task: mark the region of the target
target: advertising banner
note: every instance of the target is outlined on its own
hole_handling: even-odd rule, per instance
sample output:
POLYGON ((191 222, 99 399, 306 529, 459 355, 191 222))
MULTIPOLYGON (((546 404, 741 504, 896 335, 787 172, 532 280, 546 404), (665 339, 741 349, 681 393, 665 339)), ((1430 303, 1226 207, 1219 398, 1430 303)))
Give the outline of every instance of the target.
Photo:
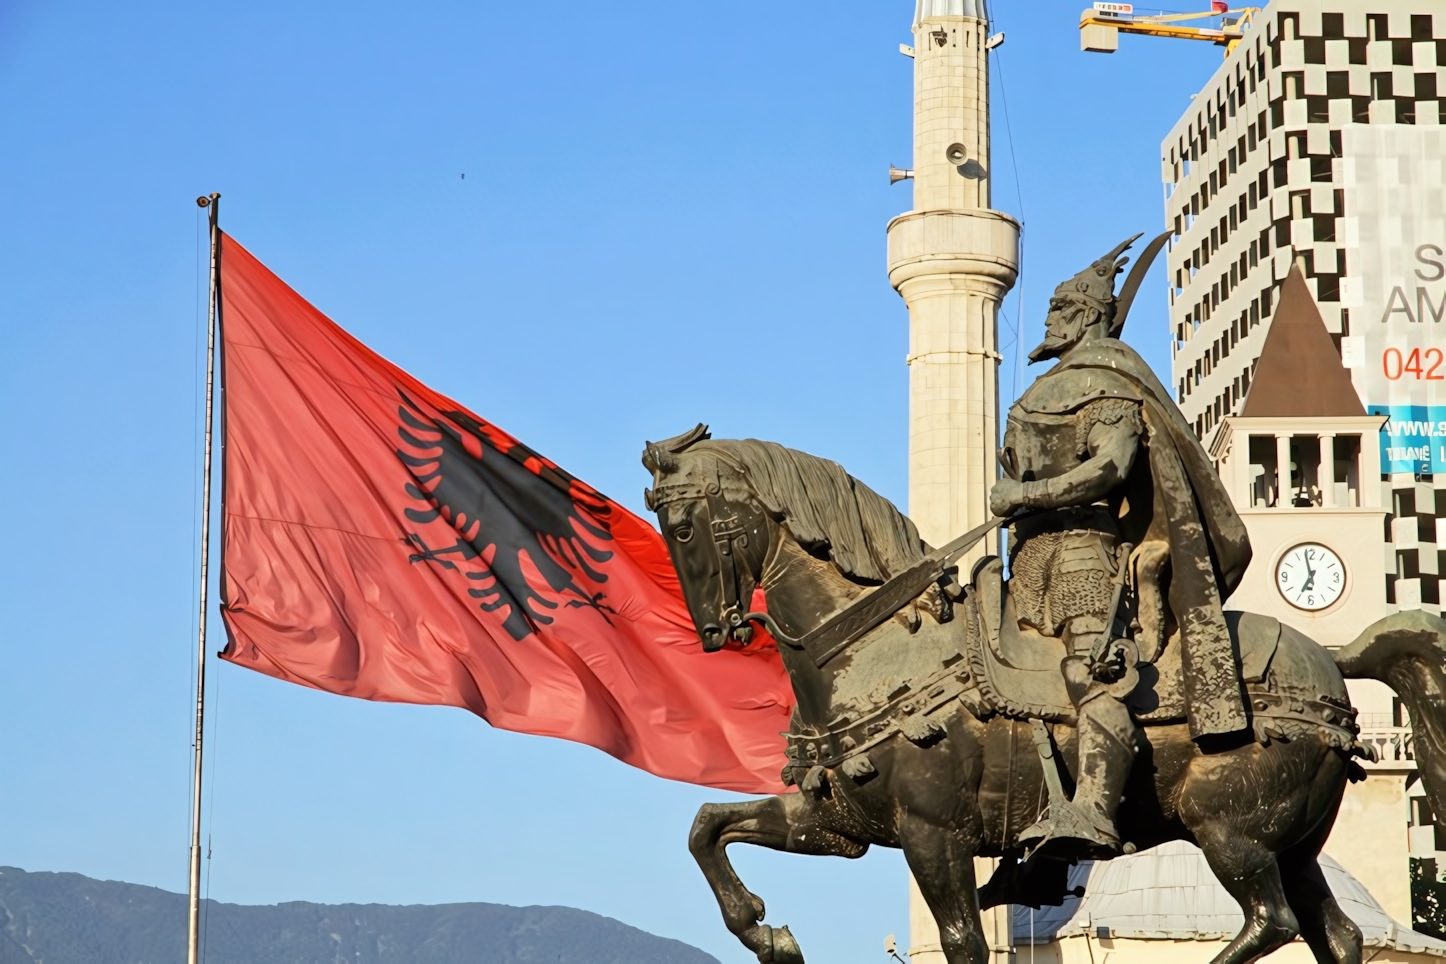
POLYGON ((1446 128, 1432 126, 1359 124, 1346 126, 1342 132, 1345 215, 1339 224, 1346 253, 1346 276, 1341 282, 1341 305, 1349 310, 1350 336, 1342 349, 1366 411, 1389 416, 1381 432, 1382 473, 1446 473, 1446 205, 1442 205, 1446 189, 1446 128))

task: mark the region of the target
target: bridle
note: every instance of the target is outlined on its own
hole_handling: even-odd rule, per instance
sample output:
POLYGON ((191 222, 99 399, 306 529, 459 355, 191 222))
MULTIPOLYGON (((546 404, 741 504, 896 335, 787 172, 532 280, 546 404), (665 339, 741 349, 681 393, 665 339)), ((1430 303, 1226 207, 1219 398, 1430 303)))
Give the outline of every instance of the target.
MULTIPOLYGON (((907 569, 896 574, 872 592, 861 596, 798 638, 788 636, 766 612, 743 612, 737 565, 738 549, 747 548, 747 531, 735 513, 724 516, 728 504, 722 497, 722 486, 716 478, 705 484, 690 482, 661 485, 655 490, 644 490, 645 502, 650 511, 678 501, 703 501, 706 505, 709 532, 716 555, 723 606, 719 617, 730 632, 751 621, 763 625, 778 643, 809 654, 819 669, 849 649, 856 642, 946 575, 955 560, 995 528, 1035 514, 1027 511, 1011 518, 995 517, 922 557, 907 569)), ((712 651, 722 648, 722 641, 712 645, 704 638, 704 649, 712 651)))
MULTIPOLYGON (((645 492, 645 500, 649 509, 654 511, 669 503, 698 500, 704 504, 708 530, 718 574, 721 604, 718 629, 721 634, 732 634, 749 622, 759 622, 780 642, 797 647, 797 642, 782 632, 768 613, 748 611, 741 596, 740 551, 749 548, 749 533, 745 521, 723 496, 721 482, 716 478, 704 484, 692 482, 663 485, 645 492)), ((715 648, 723 646, 720 641, 715 648)))

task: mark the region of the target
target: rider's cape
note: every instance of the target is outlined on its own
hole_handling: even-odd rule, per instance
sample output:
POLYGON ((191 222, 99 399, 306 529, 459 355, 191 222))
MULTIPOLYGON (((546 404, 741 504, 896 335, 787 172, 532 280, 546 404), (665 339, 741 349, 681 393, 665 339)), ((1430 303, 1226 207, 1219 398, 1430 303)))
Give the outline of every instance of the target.
MULTIPOLYGON (((1079 345, 1033 384, 1017 404, 1026 411, 1061 416, 1100 398, 1121 398, 1141 402, 1147 433, 1149 484, 1153 491, 1152 505, 1127 505, 1121 520, 1122 535, 1168 541, 1170 566, 1168 606, 1179 628, 1186 707, 1193 738, 1244 730, 1248 722, 1236 648, 1222 616, 1222 604, 1242 578, 1251 557, 1248 534, 1208 456, 1173 400, 1140 355, 1119 339, 1105 338, 1079 345)), ((1139 475, 1142 467, 1138 459, 1131 475, 1139 475)), ((1130 489, 1142 493, 1150 490, 1134 484, 1130 489)))

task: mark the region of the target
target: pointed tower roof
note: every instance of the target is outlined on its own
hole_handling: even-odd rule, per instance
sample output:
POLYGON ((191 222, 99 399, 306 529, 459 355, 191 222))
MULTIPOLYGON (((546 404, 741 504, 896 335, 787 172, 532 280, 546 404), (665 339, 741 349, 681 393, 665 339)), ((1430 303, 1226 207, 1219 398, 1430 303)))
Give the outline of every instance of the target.
POLYGON ((1244 417, 1340 417, 1365 416, 1365 411, 1329 334, 1299 266, 1293 264, 1281 288, 1279 303, 1265 339, 1240 415, 1244 417))

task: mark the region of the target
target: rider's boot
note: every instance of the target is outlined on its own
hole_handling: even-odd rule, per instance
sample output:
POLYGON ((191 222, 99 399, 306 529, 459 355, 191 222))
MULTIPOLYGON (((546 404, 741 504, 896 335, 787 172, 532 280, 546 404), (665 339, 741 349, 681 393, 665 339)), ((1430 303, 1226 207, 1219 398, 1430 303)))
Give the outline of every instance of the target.
POLYGON ((1079 779, 1070 805, 1084 813, 1095 833, 1084 838, 1115 853, 1119 853, 1120 841, 1115 821, 1116 813, 1136 755, 1136 729, 1127 706, 1101 688, 1080 706, 1079 732, 1079 779))
POLYGON ((1109 857, 1121 853, 1121 841, 1115 823, 1116 812, 1136 754, 1135 725, 1126 706, 1107 692, 1104 685, 1096 682, 1090 684, 1080 700, 1078 730, 1079 774, 1073 799, 1066 801, 1051 800, 1047 816, 1023 832, 1018 839, 1020 843, 1052 856, 1079 858, 1109 857))

